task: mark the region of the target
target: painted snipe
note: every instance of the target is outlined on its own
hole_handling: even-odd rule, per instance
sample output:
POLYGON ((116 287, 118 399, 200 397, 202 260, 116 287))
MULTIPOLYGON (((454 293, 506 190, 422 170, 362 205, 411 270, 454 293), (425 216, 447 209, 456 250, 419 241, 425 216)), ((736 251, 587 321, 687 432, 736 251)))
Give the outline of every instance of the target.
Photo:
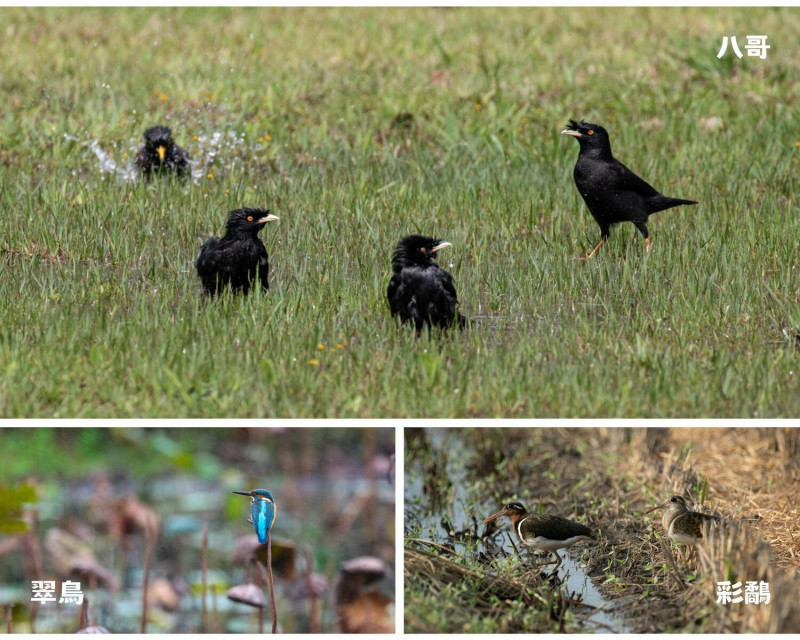
POLYGON ((688 507, 685 499, 678 495, 673 495, 667 501, 648 510, 646 514, 658 509, 666 509, 662 517, 662 525, 669 538, 681 544, 693 547, 703 540, 703 526, 706 522, 711 523, 723 520, 718 516, 692 511, 688 507))
POLYGON ((584 525, 555 515, 535 513, 529 513, 521 503, 513 502, 506 505, 498 512, 490 516, 483 521, 484 525, 501 516, 506 516, 510 518, 515 532, 521 544, 525 546, 552 552, 558 559, 552 573, 555 573, 562 562, 562 558, 557 554, 557 549, 567 548, 582 540, 591 540, 596 539, 590 529, 584 525))

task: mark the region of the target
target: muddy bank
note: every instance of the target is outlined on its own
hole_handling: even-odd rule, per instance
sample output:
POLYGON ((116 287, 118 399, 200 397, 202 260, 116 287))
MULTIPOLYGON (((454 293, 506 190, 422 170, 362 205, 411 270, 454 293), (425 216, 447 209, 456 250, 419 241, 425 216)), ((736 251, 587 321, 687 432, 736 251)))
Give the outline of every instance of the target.
MULTIPOLYGON (((552 603, 557 600, 581 599, 581 593, 571 593, 569 582, 536 584, 521 578, 531 573, 528 560, 511 554, 498 566, 480 521, 509 500, 521 500, 531 511, 538 509, 587 524, 597 533, 598 542, 583 543, 559 554, 573 561, 572 576, 582 566, 606 601, 603 612, 623 619, 626 632, 800 632, 800 606, 797 602, 799 550, 789 531, 799 515, 791 500, 800 487, 797 431, 781 429, 500 429, 406 431, 406 538, 432 539, 455 550, 464 565, 497 576, 519 579, 518 592, 537 593, 541 617, 527 622, 526 631, 603 631, 603 627, 583 624, 586 606, 571 606, 563 616, 552 603), (661 529, 660 512, 642 514, 673 494, 685 495, 699 510, 713 511, 725 518, 725 526, 712 533, 695 561, 682 558, 681 546, 669 541, 661 529), (770 584, 771 604, 717 605, 716 581, 728 580, 763 581, 770 584)), ((438 599, 440 615, 431 616, 422 610, 432 604, 419 596, 415 586, 421 579, 412 562, 406 569, 406 621, 410 631, 446 631, 448 598, 459 591, 459 580, 444 584, 438 599)), ((470 607, 469 597, 454 601, 452 620, 461 619, 454 631, 499 631, 503 622, 518 616, 519 599, 498 597, 491 607, 470 607)), ((407 541, 406 547, 438 557, 448 554, 407 541)), ((436 570, 430 570, 427 581, 436 580, 436 570)), ((505 624, 505 632, 515 632, 513 625, 505 624)))

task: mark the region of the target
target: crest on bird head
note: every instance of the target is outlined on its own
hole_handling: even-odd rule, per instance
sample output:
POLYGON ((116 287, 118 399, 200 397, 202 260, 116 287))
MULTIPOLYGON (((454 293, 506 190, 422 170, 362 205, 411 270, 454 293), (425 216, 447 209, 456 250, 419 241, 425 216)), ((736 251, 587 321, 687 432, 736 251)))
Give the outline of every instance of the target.
POLYGON ((452 246, 452 244, 441 239, 415 234, 402 238, 398 243, 392 257, 392 263, 394 268, 401 268, 404 266, 419 265, 418 266, 429 264, 436 259, 438 251, 446 247, 452 246))

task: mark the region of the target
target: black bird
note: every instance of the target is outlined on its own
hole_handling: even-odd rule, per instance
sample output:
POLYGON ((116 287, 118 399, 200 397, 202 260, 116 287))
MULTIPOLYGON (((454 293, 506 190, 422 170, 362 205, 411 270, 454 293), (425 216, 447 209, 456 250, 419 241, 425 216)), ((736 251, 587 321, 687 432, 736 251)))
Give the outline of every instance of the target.
POLYGON ((388 286, 387 295, 392 316, 399 316, 402 324, 414 322, 418 336, 425 325, 432 327, 448 328, 456 324, 462 329, 466 324, 466 318, 457 311, 458 300, 451 275, 434 263, 437 251, 452 245, 447 242, 420 235, 409 235, 399 241, 392 257, 393 274, 388 286))
POLYGON ((265 245, 258 236, 258 232, 269 222, 280 219, 267 210, 248 208, 232 210, 227 221, 225 237, 221 238, 212 237, 202 247, 195 265, 206 293, 213 295, 220 292, 225 287, 230 286, 234 292, 240 291, 246 296, 257 277, 265 291, 269 288, 268 277, 268 255, 265 245))
POLYGON ((651 242, 646 224, 649 216, 657 212, 677 206, 698 204, 694 201, 667 197, 657 191, 650 185, 613 157, 607 131, 600 125, 569 120, 568 127, 560 133, 575 137, 579 143, 580 149, 573 175, 577 188, 601 230, 601 240, 587 258, 593 258, 609 235, 610 226, 620 222, 631 221, 644 236, 646 253, 650 250, 651 242))
POLYGON ((145 144, 137 153, 135 163, 141 174, 149 181, 153 172, 160 173, 174 172, 180 177, 186 176, 190 169, 190 159, 188 153, 174 142, 171 136, 171 130, 165 126, 157 125, 149 128, 144 132, 145 144))

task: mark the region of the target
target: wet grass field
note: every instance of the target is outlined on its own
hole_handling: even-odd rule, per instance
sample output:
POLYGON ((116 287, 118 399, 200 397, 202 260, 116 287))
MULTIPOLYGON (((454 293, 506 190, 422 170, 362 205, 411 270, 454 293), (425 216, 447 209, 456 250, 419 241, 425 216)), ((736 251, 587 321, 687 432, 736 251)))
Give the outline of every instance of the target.
POLYGON ((796 127, 798 10, 794 9, 467 9, 188 9, 2 8, 5 56, 16 61, 0 74, 5 103, 0 113, 0 265, 0 415, 7 417, 589 417, 796 416, 800 414, 800 221, 796 212, 800 145, 796 127), (699 200, 700 206, 659 213, 650 220, 653 250, 648 256, 632 225, 618 226, 595 260, 584 259, 600 236, 571 179, 579 146, 560 132, 569 117, 605 124, 617 157, 667 195, 699 200), (440 260, 454 276, 464 312, 475 324, 452 338, 415 341, 413 331, 396 331, 385 302, 392 249, 400 237, 413 231, 436 235, 453 243, 440 260), (193 263, 208 234, 221 234, 228 211, 243 206, 268 207, 282 219, 261 232, 270 254, 272 288, 245 299, 203 300, 193 263), (157 123, 169 126, 195 162, 191 182, 134 182, 129 169, 145 128, 157 123), (773 43, 766 59, 716 56, 723 35, 744 34, 756 25, 773 43))
POLYGON ((798 431, 792 429, 710 428, 591 429, 545 428, 449 429, 406 429, 405 524, 405 630, 414 633, 527 633, 588 632, 797 633, 800 629, 800 608, 796 600, 800 550, 792 532, 799 513, 794 498, 800 484, 798 431), (565 560, 555 579, 548 577, 552 565, 535 566, 552 558, 521 551, 507 520, 499 534, 490 535, 480 522, 511 501, 521 501, 529 511, 555 514, 589 526, 597 538, 558 552, 565 560), (683 547, 669 540, 661 525, 661 512, 643 513, 676 493, 690 498, 694 509, 719 514, 725 524, 709 533, 695 560, 684 557, 683 547), (717 604, 717 581, 768 582, 771 599, 770 604, 717 604))

